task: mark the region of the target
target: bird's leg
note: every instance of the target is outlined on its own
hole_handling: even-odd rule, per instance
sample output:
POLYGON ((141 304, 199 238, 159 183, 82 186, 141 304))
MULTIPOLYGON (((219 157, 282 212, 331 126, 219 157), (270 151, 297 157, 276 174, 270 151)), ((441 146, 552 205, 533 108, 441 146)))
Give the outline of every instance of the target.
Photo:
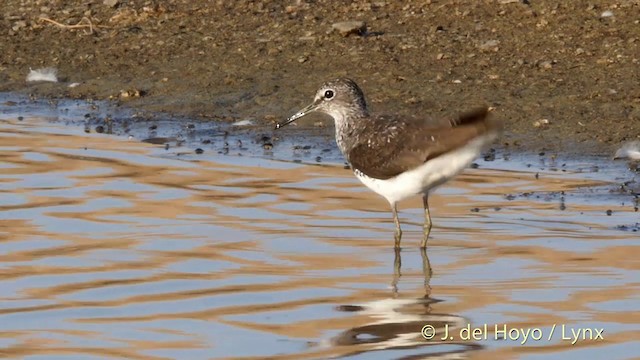
POLYGON ((395 248, 400 248, 400 243, 402 235, 402 231, 400 227, 400 224, 397 212, 397 208, 395 203, 391 204, 392 209, 393 217, 395 225, 395 232, 394 236, 395 242, 395 248))
POLYGON ((425 306, 430 313, 431 309, 430 304, 434 301, 430 299, 431 290, 430 281, 433 273, 427 253, 425 247, 420 249, 422 259, 424 282, 424 288, 425 294, 424 293, 425 306))
POLYGON ((420 251, 422 259, 423 273, 425 281, 424 283, 425 287, 429 286, 429 283, 432 276, 432 270, 428 256, 425 248, 421 248, 420 251))
POLYGON ((424 226, 423 228, 424 232, 424 236, 421 244, 421 248, 426 248, 428 239, 432 226, 428 202, 428 193, 424 193, 426 194, 423 194, 423 203, 425 215, 424 226))
POLYGON ((401 276, 401 257, 400 253, 401 249, 399 247, 395 247, 397 248, 394 248, 395 255, 394 262, 394 274, 392 284, 392 286, 394 298, 397 297, 398 290, 397 286, 400 278, 401 276))

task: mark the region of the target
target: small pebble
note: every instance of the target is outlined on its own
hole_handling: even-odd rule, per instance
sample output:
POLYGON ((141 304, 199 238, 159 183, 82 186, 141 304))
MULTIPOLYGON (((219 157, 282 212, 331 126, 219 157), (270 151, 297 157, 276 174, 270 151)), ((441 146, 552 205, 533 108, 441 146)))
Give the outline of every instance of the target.
POLYGON ((542 119, 535 121, 533 124, 533 126, 537 128, 544 127, 548 126, 550 123, 551 122, 547 119, 542 119))
POLYGON ((602 12, 600 16, 603 18, 607 18, 612 17, 614 16, 613 12, 609 10, 602 12))
POLYGON ((201 154, 205 151, 204 150, 200 148, 196 148, 198 149, 195 149, 195 153, 197 154, 201 154))
POLYGON ((95 131, 98 133, 104 133, 104 127, 101 125, 97 126, 96 125, 95 131))
POLYGON ((490 40, 478 46, 478 48, 482 51, 497 51, 498 49, 498 45, 501 43, 499 42, 501 41, 493 39, 495 40, 490 40))
POLYGON ((607 216, 611 216, 612 214, 612 209, 611 211, 610 209, 606 211, 607 216))
POLYGON ((271 150, 273 148, 273 144, 271 143, 264 143, 263 145, 263 149, 266 150, 271 150))
POLYGON ((332 24, 331 29, 340 33, 344 37, 346 37, 353 34, 360 35, 364 34, 366 31, 366 23, 362 21, 346 21, 344 22, 340 22, 332 24))

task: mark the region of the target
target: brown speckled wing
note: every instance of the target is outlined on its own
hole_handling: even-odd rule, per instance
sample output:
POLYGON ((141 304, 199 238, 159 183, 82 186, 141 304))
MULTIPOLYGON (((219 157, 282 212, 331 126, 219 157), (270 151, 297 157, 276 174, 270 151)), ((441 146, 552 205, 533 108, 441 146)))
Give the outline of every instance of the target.
POLYGON ((405 120, 371 119, 364 120, 362 125, 367 127, 367 131, 360 133, 357 142, 348 153, 347 157, 353 168, 358 170, 370 177, 381 179, 388 179, 398 175, 402 172, 416 168, 430 159, 459 148, 465 145, 475 138, 498 126, 498 123, 487 121, 488 110, 484 108, 463 114, 448 125, 438 126, 422 121, 405 120))

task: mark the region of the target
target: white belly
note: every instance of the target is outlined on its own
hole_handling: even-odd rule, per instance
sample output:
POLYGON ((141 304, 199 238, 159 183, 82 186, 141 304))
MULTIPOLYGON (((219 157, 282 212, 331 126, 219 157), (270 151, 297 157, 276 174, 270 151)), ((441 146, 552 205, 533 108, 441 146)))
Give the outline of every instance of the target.
POLYGON ((427 193, 430 190, 442 184, 462 171, 479 155, 485 145, 489 143, 495 139, 495 134, 488 134, 470 142, 465 146, 457 150, 442 155, 430 160, 422 165, 416 168, 389 179, 383 180, 368 177, 357 170, 355 173, 356 177, 366 186, 373 191, 386 198, 389 203, 393 205, 397 202, 415 195, 427 193))

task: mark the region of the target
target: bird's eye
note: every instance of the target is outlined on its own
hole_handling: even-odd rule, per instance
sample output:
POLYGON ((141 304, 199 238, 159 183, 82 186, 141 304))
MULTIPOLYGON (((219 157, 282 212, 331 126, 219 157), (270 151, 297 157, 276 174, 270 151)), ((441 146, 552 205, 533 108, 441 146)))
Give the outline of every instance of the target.
POLYGON ((334 96, 334 91, 332 90, 326 90, 324 94, 324 98, 327 99, 332 99, 334 96))

